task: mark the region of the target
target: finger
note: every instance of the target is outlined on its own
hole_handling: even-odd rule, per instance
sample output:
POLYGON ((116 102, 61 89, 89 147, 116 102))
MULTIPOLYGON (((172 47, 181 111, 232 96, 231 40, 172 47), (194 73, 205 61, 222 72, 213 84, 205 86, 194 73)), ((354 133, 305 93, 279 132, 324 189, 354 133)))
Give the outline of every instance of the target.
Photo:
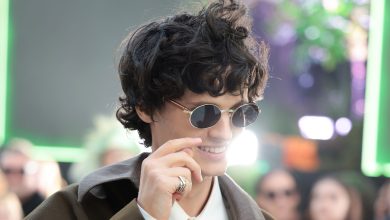
POLYGON ((150 183, 157 186, 164 188, 166 188, 166 190, 172 194, 180 194, 184 195, 186 191, 187 192, 190 192, 192 188, 191 173, 191 172, 188 168, 180 167, 172 167, 174 168, 169 168, 161 169, 155 172, 153 172, 153 178, 152 178, 150 183), (184 180, 185 184, 184 191, 179 193, 177 190, 180 186, 182 180, 184 180), (179 175, 183 179, 181 180, 179 177, 179 175))
POLYGON ((165 156, 159 159, 160 164, 164 164, 169 167, 183 167, 187 168, 191 171, 194 176, 195 180, 199 182, 203 181, 202 175, 201 172, 201 168, 197 162, 190 156, 185 152, 181 151, 182 152, 173 153, 165 156))
POLYGON ((192 150, 183 151, 178 152, 174 153, 158 158, 153 158, 149 157, 144 160, 142 164, 141 171, 144 175, 141 175, 141 182, 145 175, 150 175, 148 174, 153 173, 158 176, 161 169, 176 167, 182 167, 187 169, 194 174, 195 179, 202 182, 202 178, 200 166, 197 163, 192 157, 192 150), (191 152, 191 156, 189 153, 187 152, 191 152), (157 173, 153 172, 157 170, 157 173))
POLYGON ((179 138, 181 139, 176 139, 167 141, 167 142, 162 145, 154 152, 149 156, 153 157, 157 157, 157 158, 165 155, 183 150, 183 149, 196 147, 200 145, 202 141, 201 138, 179 138))
POLYGON ((192 182, 189 180, 184 176, 179 176, 175 178, 177 183, 175 190, 172 194, 172 197, 176 199, 176 200, 180 200, 181 198, 182 197, 191 192, 192 188, 192 182), (184 182, 184 186, 182 185, 184 182), (185 188, 180 188, 183 187, 185 188))
POLYGON ((193 148, 186 148, 180 151, 187 153, 190 157, 193 157, 193 148))
POLYGON ((183 176, 183 177, 187 178, 187 180, 191 181, 192 177, 191 179, 192 174, 191 170, 187 168, 183 167, 173 167, 171 168, 167 168, 161 171, 163 173, 168 176, 173 177, 183 176))

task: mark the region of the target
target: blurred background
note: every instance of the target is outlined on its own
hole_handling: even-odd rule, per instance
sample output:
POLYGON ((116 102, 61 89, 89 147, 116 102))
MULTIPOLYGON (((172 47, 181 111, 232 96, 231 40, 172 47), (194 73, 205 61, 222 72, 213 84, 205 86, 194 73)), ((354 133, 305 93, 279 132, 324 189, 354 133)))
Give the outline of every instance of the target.
MULTIPOLYGON (((305 217, 310 206, 313 185, 325 175, 343 172, 371 202, 371 216, 374 211, 374 197, 390 176, 390 124, 389 57, 390 3, 386 1, 352 0, 245 0, 253 20, 253 30, 259 40, 263 40, 270 46, 270 77, 263 101, 258 103, 262 112, 257 122, 250 127, 233 143, 229 153, 229 174, 250 194, 255 198, 260 191, 257 185, 259 178, 276 169, 286 169, 295 178, 300 196, 298 211, 305 217)), ((171 0, 163 1, 127 1, 123 0, 109 1, 96 0, 92 1, 54 1, 50 0, 18 1, 0 0, 0 143, 4 150, 15 142, 15 138, 24 139, 31 150, 28 156, 35 160, 56 162, 63 182, 67 184, 78 181, 83 175, 104 164, 129 157, 144 150, 136 133, 124 131, 115 120, 114 115, 121 92, 116 70, 117 50, 123 38, 133 29, 143 23, 180 11, 195 11, 208 1, 171 0)))

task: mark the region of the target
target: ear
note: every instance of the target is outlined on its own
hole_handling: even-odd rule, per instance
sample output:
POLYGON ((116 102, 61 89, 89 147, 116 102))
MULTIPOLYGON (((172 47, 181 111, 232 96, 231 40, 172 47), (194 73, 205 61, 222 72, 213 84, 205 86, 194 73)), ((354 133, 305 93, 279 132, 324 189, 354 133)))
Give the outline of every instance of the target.
POLYGON ((136 110, 137 114, 143 122, 148 123, 152 123, 153 121, 151 116, 145 112, 140 109, 139 106, 136 106, 136 110))

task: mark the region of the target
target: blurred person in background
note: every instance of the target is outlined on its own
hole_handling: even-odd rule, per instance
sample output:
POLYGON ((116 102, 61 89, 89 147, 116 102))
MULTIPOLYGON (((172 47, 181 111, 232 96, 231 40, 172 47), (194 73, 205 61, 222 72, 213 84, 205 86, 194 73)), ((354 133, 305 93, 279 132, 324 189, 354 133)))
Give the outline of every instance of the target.
POLYGON ((255 102, 262 99, 268 75, 268 49, 264 43, 256 42, 251 33, 251 23, 245 6, 237 1, 227 1, 220 0, 211 3, 195 14, 181 13, 143 25, 125 39, 121 58, 119 64, 119 71, 124 94, 120 99, 121 106, 117 112, 117 119, 128 129, 138 131, 146 146, 152 148, 152 153, 144 153, 130 159, 101 168, 82 179, 79 184, 75 184, 53 195, 25 219, 175 219, 212 219, 225 220, 229 219, 252 220, 272 219, 261 210, 253 199, 226 174, 227 163, 226 150, 233 138, 240 134, 244 128, 256 120, 260 111, 255 102))
POLYGON ((2 170, 0 168, 0 194, 5 192, 8 191, 8 184, 4 174, 2 170))
POLYGON ((84 159, 72 165, 69 171, 69 177, 72 182, 78 182, 87 174, 98 168, 128 159, 140 153, 142 147, 140 143, 141 141, 136 131, 126 131, 115 117, 99 115, 94 120, 94 127, 87 135, 85 139, 84 147, 88 153, 86 154, 84 159))
POLYGON ((21 220, 23 217, 23 213, 20 201, 16 195, 16 194, 10 191, 8 191, 0 193, 0 220, 21 220))
POLYGON ((37 161, 39 166, 38 169, 36 181, 37 181, 37 191, 45 198, 47 198, 67 185, 66 181, 62 176, 58 162, 50 158, 46 158, 45 160, 41 160, 37 161))
POLYGON ((384 183, 379 190, 377 194, 377 197, 374 206, 375 216, 375 220, 390 220, 390 180, 386 180, 388 181, 384 183))
POLYGON ((20 201, 19 200, 15 193, 9 191, 9 188, 7 182, 3 173, 0 168, 0 220, 21 220, 23 217, 23 213, 20 201))
POLYGON ((38 187, 37 181, 38 177, 39 166, 38 162, 33 159, 32 154, 32 150, 33 146, 28 140, 22 139, 12 139, 6 145, 1 153, 0 158, 0 167, 6 178, 5 178, 9 187, 10 191, 15 193, 21 202, 23 210, 24 215, 27 215, 35 208, 44 200, 44 196, 39 192, 38 187))
POLYGON ((298 208, 299 206, 301 197, 297 187, 297 183, 293 175, 288 171, 284 169, 275 169, 261 176, 258 181, 255 188, 256 196, 256 201, 260 207, 267 211, 272 215, 278 220, 301 220, 301 215, 298 208))
MULTIPOLYGON (((347 176, 346 173, 337 173, 324 176, 317 180, 313 186, 310 199, 308 216, 310 220, 365 220, 372 219, 371 213, 368 216, 369 211, 367 206, 363 203, 363 190, 360 190, 354 182, 359 182, 360 180, 357 175, 347 176)), ((365 199, 369 204, 369 198, 365 199)))

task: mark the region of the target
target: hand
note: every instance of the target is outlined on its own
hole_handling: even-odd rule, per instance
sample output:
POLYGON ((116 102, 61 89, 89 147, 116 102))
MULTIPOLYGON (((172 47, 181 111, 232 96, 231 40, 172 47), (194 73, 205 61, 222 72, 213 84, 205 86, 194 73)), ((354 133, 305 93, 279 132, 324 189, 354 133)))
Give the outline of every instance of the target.
POLYGON ((161 146, 147 158, 142 162, 139 192, 137 201, 140 206, 153 217, 159 219, 168 219, 169 217, 174 200, 180 200, 182 196, 191 191, 192 184, 192 180, 200 182, 202 181, 201 169, 197 162, 192 158, 193 154, 192 148, 200 145, 202 141, 200 138, 183 138, 179 139, 171 140, 161 146), (179 184, 179 180, 178 175, 187 178, 187 185, 184 192, 182 194, 176 193, 176 189, 179 184))

